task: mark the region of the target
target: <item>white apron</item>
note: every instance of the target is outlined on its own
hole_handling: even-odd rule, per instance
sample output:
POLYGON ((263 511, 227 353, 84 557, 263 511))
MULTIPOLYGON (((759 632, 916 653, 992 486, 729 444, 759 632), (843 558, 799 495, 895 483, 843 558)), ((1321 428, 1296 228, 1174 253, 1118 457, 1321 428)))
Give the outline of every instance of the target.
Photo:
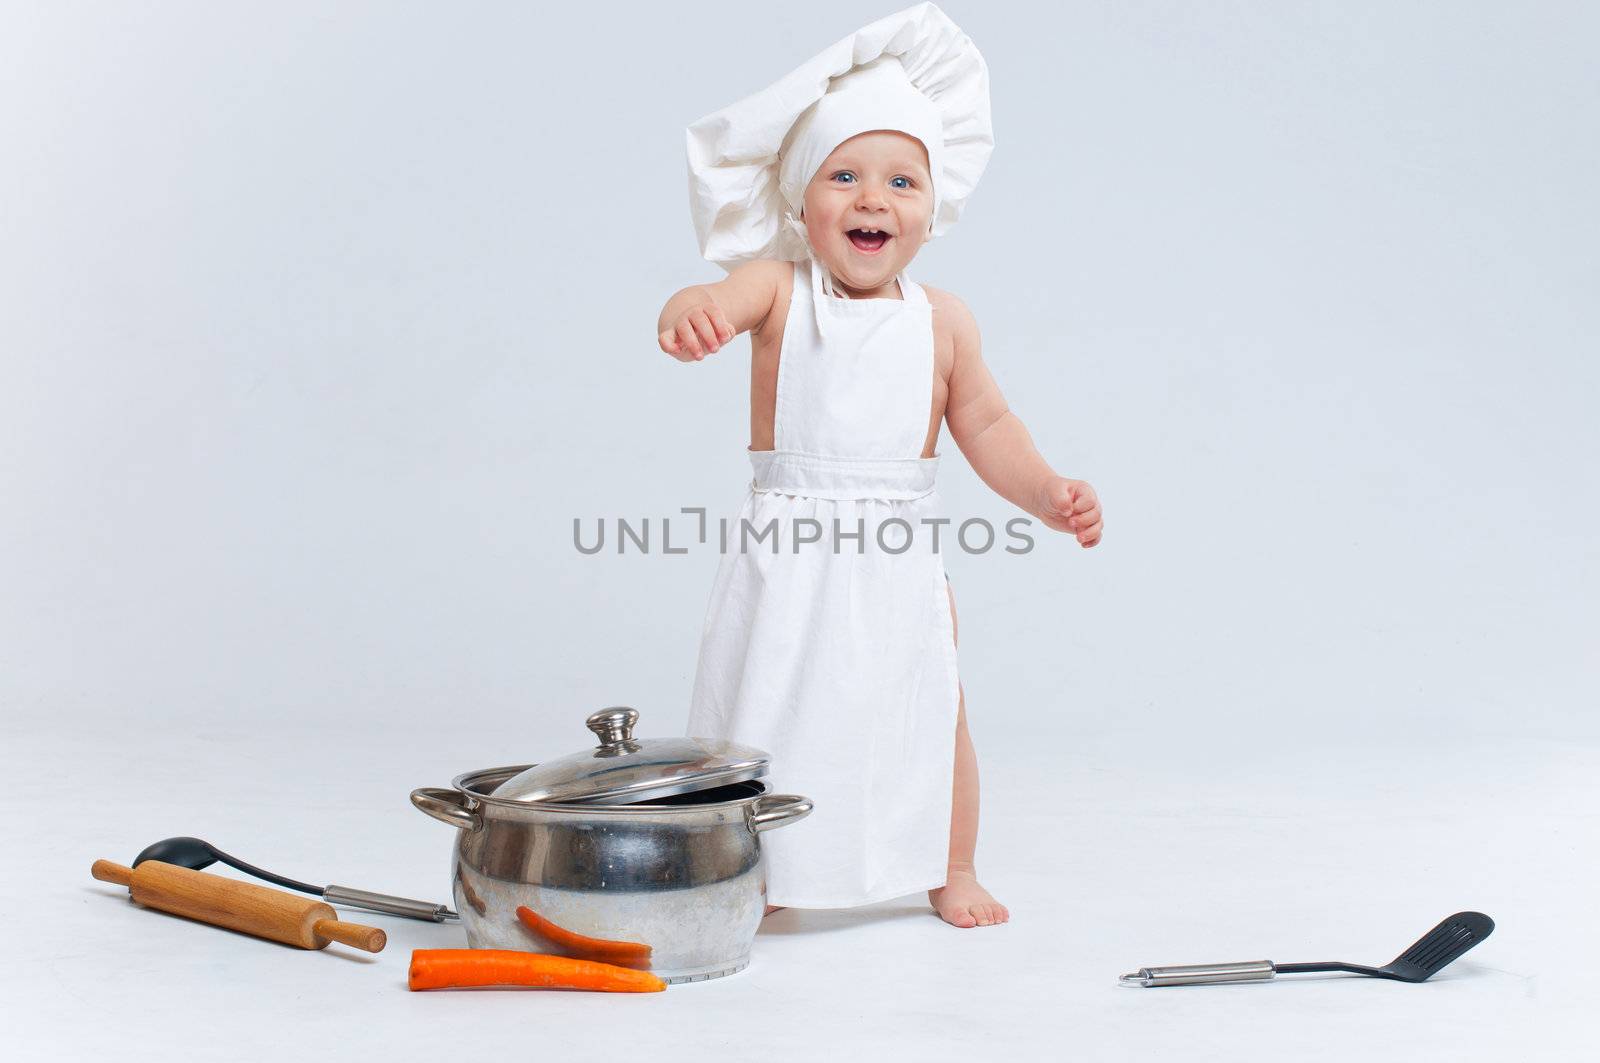
MULTIPOLYGON (((730 521, 703 628, 687 733, 751 744, 772 754, 769 782, 780 792, 803 794, 816 804, 811 817, 761 838, 769 863, 767 903, 790 907, 833 908, 866 904, 945 885, 959 684, 944 567, 925 519, 937 517, 936 456, 919 458, 929 424, 934 366, 931 307, 922 288, 900 273, 901 299, 849 300, 827 294, 828 272, 814 260, 798 261, 779 360, 773 450, 749 452, 755 474, 738 519, 730 521), (774 517, 775 531, 756 539, 774 517)), ((954 528, 939 526, 939 551, 954 538, 954 528)))

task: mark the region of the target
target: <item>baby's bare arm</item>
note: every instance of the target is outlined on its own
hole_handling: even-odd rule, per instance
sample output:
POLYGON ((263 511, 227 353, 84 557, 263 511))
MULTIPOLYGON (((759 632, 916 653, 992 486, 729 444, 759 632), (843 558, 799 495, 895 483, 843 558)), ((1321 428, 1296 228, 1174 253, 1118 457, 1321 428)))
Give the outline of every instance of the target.
POLYGON ((780 281, 785 271, 792 268, 791 263, 762 260, 739 264, 725 279, 711 284, 691 286, 674 294, 665 305, 658 320, 658 342, 662 350, 684 361, 700 360, 739 334, 759 329, 765 322, 776 299, 780 281))
POLYGON ((969 309, 958 298, 948 296, 940 311, 950 313, 954 342, 954 362, 950 377, 945 417, 952 437, 982 480, 998 494, 1053 529, 1072 532, 1085 548, 1099 542, 1103 525, 1098 499, 1089 483, 1058 476, 1038 452, 1024 423, 1012 412, 982 358, 979 328, 969 309))

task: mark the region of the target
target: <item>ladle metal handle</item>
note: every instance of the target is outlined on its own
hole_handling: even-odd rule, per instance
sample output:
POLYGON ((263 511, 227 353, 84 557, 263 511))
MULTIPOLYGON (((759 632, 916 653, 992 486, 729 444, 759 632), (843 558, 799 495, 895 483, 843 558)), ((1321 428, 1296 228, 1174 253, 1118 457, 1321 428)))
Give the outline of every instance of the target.
POLYGON ((323 899, 328 903, 427 921, 440 922, 460 917, 446 905, 383 894, 337 885, 327 885, 322 892, 323 899))

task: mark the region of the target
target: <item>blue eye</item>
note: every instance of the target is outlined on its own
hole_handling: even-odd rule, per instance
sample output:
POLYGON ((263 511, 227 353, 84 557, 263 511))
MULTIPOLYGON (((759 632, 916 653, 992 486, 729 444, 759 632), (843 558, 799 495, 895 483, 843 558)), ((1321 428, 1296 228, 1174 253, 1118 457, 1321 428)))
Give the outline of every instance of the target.
POLYGON ((855 176, 847 171, 842 171, 833 175, 836 180, 840 178, 848 177, 853 181, 855 176))
POLYGON ((897 176, 891 180, 896 181, 905 181, 907 184, 894 186, 898 188, 909 188, 910 184, 909 180, 901 176, 897 176))

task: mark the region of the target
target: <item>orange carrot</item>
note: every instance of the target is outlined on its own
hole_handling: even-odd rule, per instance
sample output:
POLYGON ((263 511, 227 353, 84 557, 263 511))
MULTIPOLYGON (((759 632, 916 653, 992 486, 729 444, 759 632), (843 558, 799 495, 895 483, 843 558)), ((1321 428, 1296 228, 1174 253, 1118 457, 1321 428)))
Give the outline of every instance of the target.
POLYGON ((648 944, 600 939, 581 935, 552 923, 526 906, 519 906, 516 910, 517 917, 525 926, 551 943, 585 958, 632 967, 647 962, 653 950, 648 944))
POLYGON ((490 986, 524 986, 597 990, 612 992, 653 992, 665 990, 665 983, 653 974, 593 961, 508 950, 474 949, 419 949, 413 951, 409 972, 408 988, 414 991, 447 988, 490 986))

